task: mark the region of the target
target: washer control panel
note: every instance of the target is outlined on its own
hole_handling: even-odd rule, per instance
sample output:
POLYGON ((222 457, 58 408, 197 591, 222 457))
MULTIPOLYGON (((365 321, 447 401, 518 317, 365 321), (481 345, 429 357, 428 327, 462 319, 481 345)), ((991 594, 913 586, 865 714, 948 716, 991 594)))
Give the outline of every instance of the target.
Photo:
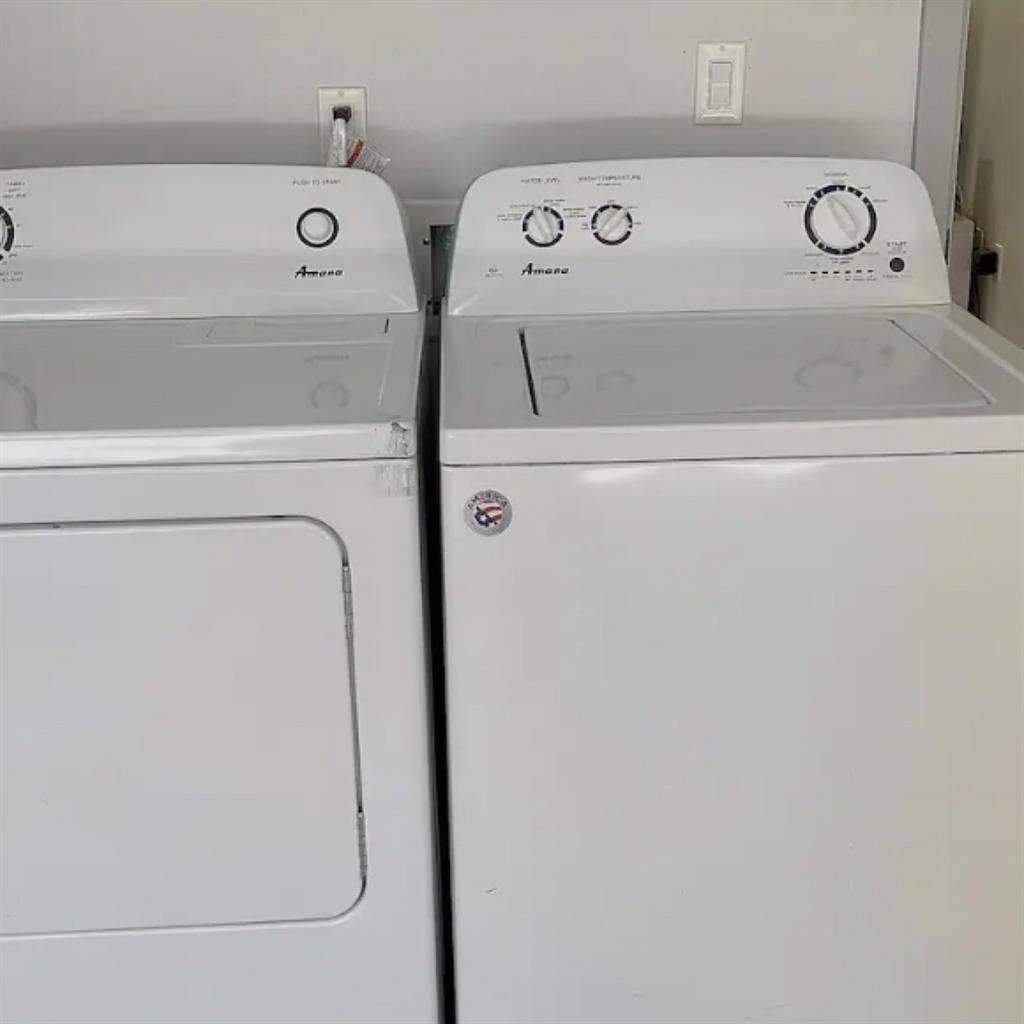
POLYGON ((929 304, 950 301, 945 266, 933 211, 922 182, 910 169, 889 162, 812 158, 675 158, 510 168, 486 174, 472 185, 463 202, 456 236, 448 300, 450 315, 594 313, 929 304))
POLYGON ((113 317, 383 313, 416 311, 419 305, 401 211, 395 195, 381 178, 358 170, 314 167, 148 165, 0 170, 0 319, 13 320, 42 316, 113 317))

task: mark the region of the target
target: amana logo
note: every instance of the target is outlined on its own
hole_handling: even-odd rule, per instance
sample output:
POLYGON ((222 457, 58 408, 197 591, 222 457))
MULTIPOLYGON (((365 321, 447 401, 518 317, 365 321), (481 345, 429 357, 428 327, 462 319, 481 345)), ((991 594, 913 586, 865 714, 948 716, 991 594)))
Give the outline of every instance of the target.
POLYGON ((343 275, 344 271, 342 268, 318 269, 314 268, 310 268, 304 263, 294 274, 294 278, 315 278, 338 277, 343 275))
POLYGON ((569 267, 541 267, 535 266, 531 260, 525 266, 521 272, 521 276, 537 276, 560 275, 565 275, 569 273, 569 267))

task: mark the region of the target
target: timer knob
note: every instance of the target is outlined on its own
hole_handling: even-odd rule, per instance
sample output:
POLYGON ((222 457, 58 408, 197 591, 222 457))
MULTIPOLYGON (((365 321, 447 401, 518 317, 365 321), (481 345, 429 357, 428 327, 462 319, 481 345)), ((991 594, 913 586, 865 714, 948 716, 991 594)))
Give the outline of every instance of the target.
POLYGON ((305 245, 315 248, 322 248, 331 244, 337 238, 339 227, 337 219, 333 213, 325 208, 315 207, 306 210, 299 216, 296 227, 299 238, 305 245))
POLYGON ((805 227, 810 240, 821 250, 833 255, 849 255, 859 252, 868 245, 874 236, 877 228, 877 214, 871 201, 858 189, 844 185, 832 185, 819 189, 812 197, 805 210, 805 227))
POLYGON ((554 245, 561 239, 564 229, 564 221, 559 212, 550 206, 535 206, 525 216, 522 223, 522 230, 527 241, 534 246, 543 247, 549 247, 554 245))
POLYGON ((591 219, 591 229, 594 236, 601 243, 607 245, 618 245, 625 241, 630 236, 633 226, 632 216, 626 208, 618 204, 605 204, 596 210, 591 219))
POLYGON ((14 225, 13 220, 8 212, 0 206, 0 253, 5 253, 10 251, 12 247, 14 239, 14 225))

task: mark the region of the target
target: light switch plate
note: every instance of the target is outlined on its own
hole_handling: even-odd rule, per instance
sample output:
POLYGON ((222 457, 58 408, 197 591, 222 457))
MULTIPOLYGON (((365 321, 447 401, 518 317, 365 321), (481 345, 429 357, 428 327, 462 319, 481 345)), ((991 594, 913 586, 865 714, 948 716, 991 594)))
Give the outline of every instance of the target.
POLYGON ((703 42, 697 46, 697 62, 695 78, 695 123, 699 125, 707 124, 732 125, 742 124, 746 62, 746 42, 703 42), (712 65, 730 64, 732 71, 728 89, 728 102, 722 103, 723 88, 721 82, 712 82, 712 65))
POLYGON ((333 109, 337 106, 349 106, 353 112, 348 129, 350 138, 356 135, 366 140, 367 130, 367 89, 363 86, 351 86, 349 87, 320 87, 317 91, 318 124, 321 158, 326 161, 331 142, 333 123, 333 109))

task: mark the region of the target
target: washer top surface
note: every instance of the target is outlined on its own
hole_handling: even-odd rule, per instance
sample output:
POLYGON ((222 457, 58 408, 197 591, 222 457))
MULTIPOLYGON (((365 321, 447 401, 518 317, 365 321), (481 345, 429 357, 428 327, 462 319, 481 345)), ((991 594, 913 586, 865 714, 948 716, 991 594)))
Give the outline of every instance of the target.
POLYGON ((447 318, 445 328, 441 461, 453 465, 580 462, 1024 450, 1024 354, 957 307, 832 311, 809 310, 765 313, 539 318, 447 318))
POLYGON ((532 401, 541 419, 563 422, 609 422, 679 416, 860 412, 901 415, 911 412, 985 407, 989 399, 919 341, 897 320, 866 316, 776 318, 765 320, 725 317, 656 321, 628 324, 540 325, 522 330, 523 354, 533 388, 532 401))

